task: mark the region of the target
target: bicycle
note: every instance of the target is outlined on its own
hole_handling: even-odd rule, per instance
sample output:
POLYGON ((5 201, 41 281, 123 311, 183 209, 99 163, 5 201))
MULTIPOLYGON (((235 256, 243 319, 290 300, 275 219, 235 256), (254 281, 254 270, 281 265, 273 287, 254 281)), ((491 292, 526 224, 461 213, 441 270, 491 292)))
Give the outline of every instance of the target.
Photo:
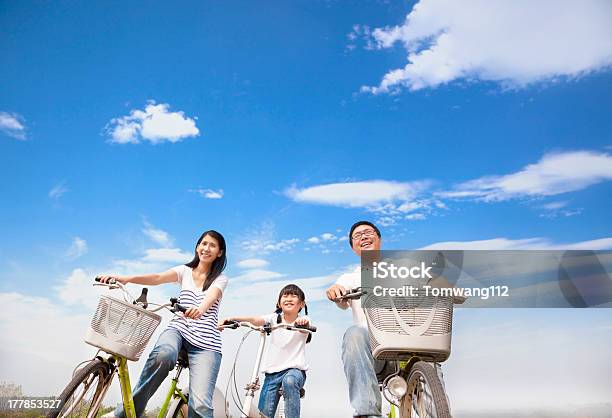
MULTIPOLYGON (((167 309, 174 314, 178 311, 185 313, 187 309, 179 304, 177 298, 170 298, 170 302, 162 305, 153 304, 156 308, 147 310, 147 288, 142 289, 139 299, 134 299, 120 282, 112 280, 107 283, 95 283, 94 286, 105 286, 111 289, 120 289, 123 294, 123 300, 106 295, 101 295, 97 308, 85 338, 85 342, 100 348, 93 359, 85 362, 85 366, 76 369, 71 380, 59 396, 60 406, 48 414, 48 418, 84 417, 91 418, 100 416, 102 403, 116 375, 119 379, 124 409, 128 418, 136 418, 127 362, 138 360, 153 333, 161 321, 161 317, 154 313, 162 309, 167 309)), ((184 394, 178 386, 178 382, 181 372, 188 367, 187 353, 181 349, 176 365, 176 374, 172 379, 170 387, 157 418, 166 418, 187 417, 188 394, 184 394)))
MULTIPOLYGON (((438 361, 444 361, 450 355, 450 339, 453 303, 463 303, 449 298, 440 297, 428 302, 423 306, 423 300, 412 301, 399 308, 392 303, 386 305, 379 300, 372 302, 363 309, 367 319, 371 346, 374 358, 387 361, 383 370, 376 370, 380 390, 392 406, 387 418, 396 418, 396 407, 401 418, 451 418, 450 408, 444 386, 432 364, 437 365, 438 361), (420 326, 437 333, 442 337, 429 347, 428 335, 407 336, 413 339, 406 347, 399 347, 397 333, 394 329, 400 320, 408 322, 420 322, 420 326), (438 309, 441 313, 436 318, 435 314, 438 309)), ((369 292, 365 289, 359 287, 348 290, 343 296, 336 298, 336 301, 360 299, 369 292)))
MULTIPOLYGON (((259 378, 259 373, 267 336, 273 331, 280 328, 298 332, 303 332, 311 334, 317 331, 317 327, 309 325, 305 326, 285 324, 284 323, 272 324, 267 323, 262 326, 256 326, 248 322, 227 321, 218 327, 221 329, 237 329, 240 327, 246 327, 251 329, 243 337, 237 351, 232 369, 228 381, 225 396, 227 400, 227 393, 230 383, 233 378, 234 386, 234 391, 232 391, 232 396, 235 405, 239 410, 241 414, 241 418, 256 418, 250 414, 252 404, 256 392, 260 389, 259 378), (240 399, 236 399, 237 391, 237 386, 235 378, 236 363, 243 343, 252 331, 257 331, 260 335, 260 340, 257 354, 251 378, 245 387, 246 393, 243 403, 240 399)), ((300 397, 304 397, 304 388, 300 392, 300 397)), ((226 408, 226 416, 230 416, 226 408)), ((282 397, 282 388, 280 392, 282 397)))

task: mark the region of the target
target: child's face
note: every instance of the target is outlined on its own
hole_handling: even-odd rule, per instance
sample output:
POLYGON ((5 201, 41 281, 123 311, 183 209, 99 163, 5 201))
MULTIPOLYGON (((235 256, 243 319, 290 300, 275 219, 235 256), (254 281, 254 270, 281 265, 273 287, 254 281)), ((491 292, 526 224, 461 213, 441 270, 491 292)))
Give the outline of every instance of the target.
POLYGON ((284 314, 293 314, 299 312, 304 306, 304 302, 300 300, 298 296, 290 294, 286 294, 281 296, 280 301, 280 306, 284 314))

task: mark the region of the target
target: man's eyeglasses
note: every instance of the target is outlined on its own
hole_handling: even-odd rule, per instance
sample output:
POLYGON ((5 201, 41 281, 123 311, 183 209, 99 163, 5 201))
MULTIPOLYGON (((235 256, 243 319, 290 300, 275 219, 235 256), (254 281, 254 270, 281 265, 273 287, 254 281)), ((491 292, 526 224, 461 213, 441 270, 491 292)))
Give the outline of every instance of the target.
POLYGON ((359 241, 364 237, 372 237, 377 233, 372 229, 367 229, 362 231, 354 233, 352 236, 353 241, 359 241))

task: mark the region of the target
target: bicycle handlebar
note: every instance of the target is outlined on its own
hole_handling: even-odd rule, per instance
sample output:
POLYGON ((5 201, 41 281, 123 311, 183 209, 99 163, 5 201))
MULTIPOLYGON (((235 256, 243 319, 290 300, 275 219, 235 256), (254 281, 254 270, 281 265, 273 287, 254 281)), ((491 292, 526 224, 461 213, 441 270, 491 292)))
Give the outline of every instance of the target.
POLYGON ((268 333, 276 329, 280 328, 284 328, 288 330, 312 333, 317 331, 317 326, 305 325, 277 324, 266 324, 262 326, 256 326, 247 321, 242 322, 234 321, 226 321, 219 327, 224 329, 228 328, 232 329, 236 329, 240 327, 247 327, 260 332, 266 332, 268 333))
MULTIPOLYGON (((142 306, 145 310, 147 306, 146 296, 144 300, 134 299, 122 283, 118 281, 114 278, 112 278, 106 283, 102 283, 100 277, 95 277, 94 281, 98 283, 93 286, 105 286, 111 289, 118 289, 122 290, 125 300, 130 303, 143 305, 142 306), (128 296, 129 300, 125 297, 128 296)), ((173 314, 177 311, 184 313, 189 309, 178 303, 178 299, 174 297, 170 298, 170 302, 159 306, 153 309, 149 309, 150 312, 155 312, 168 307, 173 314)), ((147 294, 145 287, 141 296, 147 294)))
POLYGON ((334 299, 335 302, 339 301, 354 300, 359 299, 368 292, 364 290, 360 287, 359 287, 351 289, 347 289, 345 294, 341 296, 334 299))

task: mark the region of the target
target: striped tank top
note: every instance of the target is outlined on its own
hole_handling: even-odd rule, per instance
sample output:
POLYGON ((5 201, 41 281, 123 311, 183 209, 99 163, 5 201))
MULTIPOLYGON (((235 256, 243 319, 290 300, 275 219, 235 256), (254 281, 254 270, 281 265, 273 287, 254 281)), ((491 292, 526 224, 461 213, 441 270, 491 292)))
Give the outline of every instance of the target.
MULTIPOLYGON (((222 297, 215 302, 201 318, 197 320, 180 317, 174 317, 167 327, 177 329, 185 339, 195 346, 203 349, 215 351, 221 353, 221 338, 219 330, 217 329, 219 308, 222 297)), ((177 280, 181 287, 179 299, 179 303, 187 308, 198 307, 207 295, 209 290, 215 287, 220 289, 223 294, 229 280, 223 274, 216 278, 206 291, 202 292, 201 288, 196 288, 193 281, 192 268, 183 265, 179 265, 171 269, 177 273, 177 280)))

